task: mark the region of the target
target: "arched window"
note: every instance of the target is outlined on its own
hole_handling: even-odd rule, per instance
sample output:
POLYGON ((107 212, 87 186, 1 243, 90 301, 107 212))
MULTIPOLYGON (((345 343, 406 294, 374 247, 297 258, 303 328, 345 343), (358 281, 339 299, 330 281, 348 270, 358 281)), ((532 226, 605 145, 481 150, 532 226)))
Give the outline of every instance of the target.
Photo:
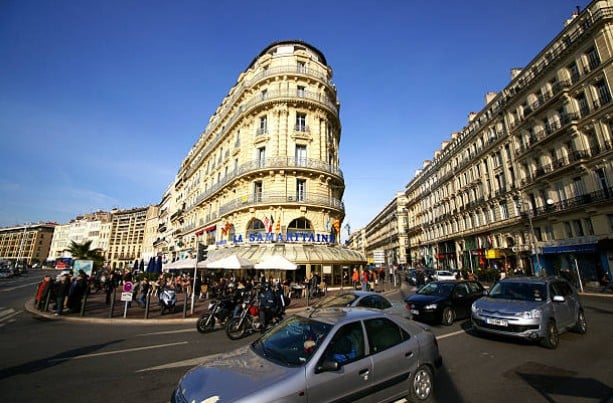
POLYGON ((303 217, 294 219, 290 222, 287 228, 287 233, 292 234, 297 232, 304 233, 313 233, 313 229, 310 221, 303 217))
POLYGON ((260 232, 265 233, 266 229, 264 223, 260 220, 256 218, 253 218, 249 223, 248 227, 248 231, 251 232, 260 232))

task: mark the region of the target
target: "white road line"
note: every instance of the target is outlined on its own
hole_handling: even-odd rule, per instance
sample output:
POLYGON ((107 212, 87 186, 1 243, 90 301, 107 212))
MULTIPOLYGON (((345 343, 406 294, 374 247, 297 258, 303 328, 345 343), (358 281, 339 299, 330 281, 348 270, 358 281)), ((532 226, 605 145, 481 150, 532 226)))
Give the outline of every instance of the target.
POLYGON ((137 372, 143 372, 159 370, 174 368, 185 367, 193 367, 198 365, 202 363, 206 359, 214 358, 214 357, 222 355, 223 353, 215 354, 212 355, 199 357, 187 360, 180 361, 147 368, 136 371, 137 372))
POLYGON ((74 360, 79 359, 90 358, 100 356, 119 354, 130 352, 140 351, 167 347, 172 346, 180 345, 189 343, 187 341, 172 343, 157 345, 149 346, 120 350, 106 352, 87 354, 70 357, 51 359, 48 361, 52 362, 74 360))
POLYGON ((436 339, 439 340, 445 338, 454 336, 462 334, 466 334, 466 331, 462 330, 454 332, 445 334, 444 335, 436 336, 436 339))
POLYGON ((194 328, 190 328, 188 329, 184 329, 165 331, 147 333, 136 335, 137 336, 146 336, 165 335, 169 334, 188 333, 194 332, 197 330, 194 328))
POLYGON ((23 284, 18 286, 15 286, 10 288, 6 288, 0 289, 0 292, 7 292, 12 291, 16 289, 27 287, 31 287, 32 285, 36 285, 40 283, 40 281, 38 281, 36 282, 23 284))
POLYGON ((1 321, 4 317, 8 317, 9 315, 13 315, 16 311, 12 308, 5 308, 0 311, 0 319, 1 321))
POLYGON ((15 311, 12 309, 10 309, 8 313, 5 313, 3 311, 0 315, 0 320, 2 321, 6 321, 15 316, 21 313, 23 311, 15 311))

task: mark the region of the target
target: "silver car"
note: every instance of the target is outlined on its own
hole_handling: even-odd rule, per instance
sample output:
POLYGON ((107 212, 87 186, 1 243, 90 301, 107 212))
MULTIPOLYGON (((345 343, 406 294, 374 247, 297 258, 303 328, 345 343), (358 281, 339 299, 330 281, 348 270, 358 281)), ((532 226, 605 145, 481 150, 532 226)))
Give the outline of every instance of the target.
POLYGON ((316 303, 312 306, 307 308, 308 310, 336 307, 358 307, 375 309, 380 310, 386 313, 403 317, 410 319, 410 314, 406 309, 404 303, 394 303, 379 293, 371 291, 349 290, 327 296, 316 303))
POLYGON ((554 349, 558 346, 560 333, 569 330, 582 334, 587 333, 587 324, 580 299, 575 289, 564 279, 557 277, 544 278, 534 277, 523 277, 519 278, 506 278, 496 283, 484 297, 474 302, 471 308, 471 317, 473 328, 478 332, 509 336, 536 341, 540 341, 543 346, 554 349))
POLYGON ((406 397, 412 400, 427 400, 432 397, 434 388, 434 372, 442 363, 436 339, 426 326, 372 309, 354 308, 326 308, 321 310, 302 311, 286 319, 251 344, 230 352, 208 357, 205 362, 184 375, 172 395, 171 402, 326 402, 330 401, 373 402, 387 402, 406 397))

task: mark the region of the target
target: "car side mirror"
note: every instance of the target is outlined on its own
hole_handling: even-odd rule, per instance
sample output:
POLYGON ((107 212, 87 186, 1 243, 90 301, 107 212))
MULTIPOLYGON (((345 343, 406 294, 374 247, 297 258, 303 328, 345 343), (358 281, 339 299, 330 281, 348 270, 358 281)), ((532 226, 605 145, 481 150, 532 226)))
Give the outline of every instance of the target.
POLYGON ((339 368, 339 363, 336 361, 329 359, 325 359, 319 367, 318 365, 316 372, 318 373, 322 372, 337 371, 339 368))
POLYGON ((554 295, 553 297, 553 301, 556 302, 565 302, 565 300, 564 296, 558 295, 554 295))

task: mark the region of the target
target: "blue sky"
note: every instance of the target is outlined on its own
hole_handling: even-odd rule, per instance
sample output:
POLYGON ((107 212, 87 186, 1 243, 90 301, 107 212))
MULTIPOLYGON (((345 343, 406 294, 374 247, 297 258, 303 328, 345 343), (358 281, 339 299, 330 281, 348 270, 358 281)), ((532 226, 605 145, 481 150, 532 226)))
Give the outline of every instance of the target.
POLYGON ((589 1, 551 0, 482 1, 372 0, 259 1, 7 0, 0 1, 0 227, 43 221, 66 223, 75 216, 98 210, 125 209, 157 204, 178 170, 180 163, 206 126, 209 119, 249 63, 272 41, 300 38, 321 50, 332 68, 341 104, 341 166, 346 180, 345 204, 347 221, 353 231, 367 224, 413 177, 415 173, 453 133, 466 125, 468 113, 483 109, 485 92, 502 90, 510 81, 510 68, 524 66, 562 30, 564 22, 578 5, 583 9, 589 1))

